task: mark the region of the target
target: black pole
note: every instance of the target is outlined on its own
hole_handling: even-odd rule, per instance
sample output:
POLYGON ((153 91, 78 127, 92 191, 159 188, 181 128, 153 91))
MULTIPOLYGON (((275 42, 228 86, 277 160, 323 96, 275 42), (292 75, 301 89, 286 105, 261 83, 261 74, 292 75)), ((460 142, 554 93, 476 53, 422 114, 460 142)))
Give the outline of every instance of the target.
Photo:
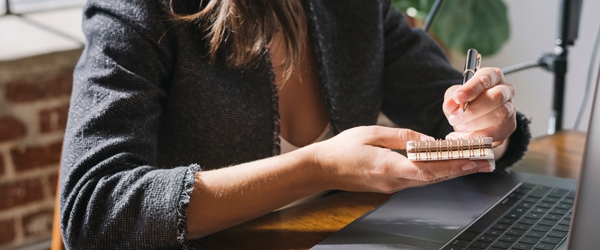
POLYGON ((10 9, 10 0, 5 0, 5 4, 6 10, 5 14, 7 15, 12 14, 12 13, 10 9))
POLYGON ((552 134, 563 129, 563 121, 564 99, 567 68, 567 64, 568 46, 573 45, 578 36, 579 22, 582 4, 582 0, 561 0, 559 8, 560 8, 558 27, 558 37, 555 41, 556 46, 553 53, 542 53, 536 61, 529 62, 516 65, 502 69, 507 74, 525 69, 539 66, 550 71, 554 74, 554 87, 552 113, 549 119, 548 128, 548 134, 552 134))
POLYGON ((567 64, 568 46, 573 45, 578 36, 579 21, 582 4, 582 0, 562 0, 560 8, 560 18, 558 30, 558 37, 555 42, 557 46, 555 49, 553 58, 552 69, 554 76, 554 85, 553 112, 549 122, 548 133, 552 134, 563 129, 563 115, 564 105, 565 81, 567 70, 567 64))
POLYGON ((564 103, 565 83, 567 68, 567 55, 568 53, 566 45, 562 44, 556 47, 556 52, 553 65, 554 79, 553 108, 548 127, 548 134, 552 134, 563 129, 563 117, 564 103))
POLYGON ((426 32, 428 31, 431 26, 432 23, 434 18, 442 4, 443 0, 436 0, 434 3, 430 12, 426 18, 423 28, 426 32))

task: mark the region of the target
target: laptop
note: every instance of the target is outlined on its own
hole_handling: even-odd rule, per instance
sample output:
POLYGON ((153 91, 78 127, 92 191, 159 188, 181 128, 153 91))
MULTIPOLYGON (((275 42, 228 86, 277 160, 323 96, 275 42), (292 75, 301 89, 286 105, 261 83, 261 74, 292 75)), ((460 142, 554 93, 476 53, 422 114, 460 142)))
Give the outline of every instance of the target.
POLYGON ((533 174, 514 172, 504 175, 476 174, 422 187, 403 190, 395 194, 385 203, 361 217, 316 245, 312 250, 339 249, 441 249, 445 250, 468 249, 600 249, 600 99, 600 90, 597 83, 595 93, 579 182, 575 180, 533 174))

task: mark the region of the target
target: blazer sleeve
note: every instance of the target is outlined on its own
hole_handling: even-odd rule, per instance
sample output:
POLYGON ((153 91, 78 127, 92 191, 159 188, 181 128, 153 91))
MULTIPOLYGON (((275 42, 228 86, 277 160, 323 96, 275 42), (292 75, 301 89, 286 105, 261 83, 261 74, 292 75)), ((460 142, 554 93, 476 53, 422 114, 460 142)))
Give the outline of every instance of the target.
MULTIPOLYGON (((405 17, 391 5, 389 0, 385 2, 383 9, 385 65, 384 74, 384 94, 382 104, 382 112, 398 126, 408 128, 439 138, 443 138, 453 130, 443 113, 442 106, 445 90, 451 86, 463 82, 461 73, 452 68, 440 46, 426 33, 421 29, 414 29, 409 26, 405 17)), ((517 113, 517 128, 510 138, 509 150, 497 163, 497 171, 501 172, 522 158, 530 140, 529 121, 523 114, 517 113)))
POLYGON ((402 127, 408 127, 438 138, 443 137, 452 130, 441 109, 445 90, 452 85, 461 83, 461 74, 451 67, 443 51, 429 35, 420 29, 414 29, 409 26, 405 17, 386 1, 388 5, 384 8, 384 43, 385 59, 384 80, 385 86, 382 110, 393 122, 402 127))
POLYGON ((156 166, 157 148, 157 132, 162 109, 161 102, 166 94, 162 86, 168 83, 170 69, 173 59, 173 38, 169 34, 168 16, 158 1, 113 1, 91 0, 84 6, 83 28, 87 41, 86 47, 74 72, 74 83, 63 150, 60 184, 60 198, 61 228, 67 249, 143 249, 186 248, 194 246, 197 242, 186 240, 186 210, 194 181, 194 173, 200 170, 198 165, 160 168, 156 166))

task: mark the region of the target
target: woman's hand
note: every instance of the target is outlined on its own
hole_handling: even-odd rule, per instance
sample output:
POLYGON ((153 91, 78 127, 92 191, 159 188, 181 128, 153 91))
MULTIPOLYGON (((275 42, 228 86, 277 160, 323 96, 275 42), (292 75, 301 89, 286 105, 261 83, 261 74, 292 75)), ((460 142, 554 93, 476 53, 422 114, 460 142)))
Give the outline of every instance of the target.
POLYGON ((515 87, 506 81, 500 68, 480 68, 470 80, 463 85, 456 85, 449 88, 445 94, 445 100, 443 104, 443 110, 450 124, 454 127, 455 131, 447 136, 450 138, 467 137, 480 137, 478 136, 491 137, 494 139, 494 146, 500 145, 513 133, 516 128, 516 106, 513 100, 515 93, 515 87), (468 107, 463 113, 460 109, 460 105, 466 101, 470 102, 468 107))
POLYGON ((420 186, 468 174, 479 172, 491 172, 490 164, 486 161, 454 160, 446 161, 412 162, 399 153, 393 151, 390 149, 405 149, 408 140, 424 140, 433 138, 408 129, 403 129, 375 126, 358 127, 347 130, 328 140, 310 145, 314 151, 314 162, 320 169, 319 176, 326 185, 326 189, 338 189, 352 191, 365 191, 391 193, 406 188, 420 186))

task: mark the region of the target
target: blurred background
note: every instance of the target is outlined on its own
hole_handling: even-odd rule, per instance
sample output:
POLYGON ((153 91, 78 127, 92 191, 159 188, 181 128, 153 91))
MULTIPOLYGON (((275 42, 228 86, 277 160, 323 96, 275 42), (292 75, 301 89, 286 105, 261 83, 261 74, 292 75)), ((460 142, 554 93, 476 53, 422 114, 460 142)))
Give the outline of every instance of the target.
MULTIPOLYGON (((60 156, 71 90, 73 69, 85 44, 85 39, 81 33, 81 7, 85 1, 81 0, 0 0, 0 250, 11 249, 49 249, 60 156)), ((487 52, 483 57, 483 66, 506 67, 520 63, 535 60, 541 53, 553 52, 558 32, 560 0, 445 0, 446 15, 457 14, 471 18, 454 24, 451 17, 442 15, 432 23, 431 33, 443 46, 455 68, 462 71, 466 52, 461 46, 455 35, 470 34, 468 46, 487 52), (475 7, 474 2, 484 3, 475 7)), ((586 131, 591 100, 581 105, 587 93, 586 84, 594 41, 600 24, 600 1, 584 0, 582 6, 578 38, 569 49, 563 124, 564 129, 586 131), (575 121, 580 109, 583 113, 580 124, 575 128, 575 121)), ((534 137, 541 137, 547 134, 549 118, 552 110, 553 74, 541 68, 533 68, 506 75, 506 79, 517 87, 516 103, 521 111, 533 120, 531 126, 534 137)), ((416 27, 423 24, 423 13, 427 11, 433 0, 393 0, 397 7, 406 12, 416 27)), ((591 74, 595 76, 598 66, 598 59, 594 59, 591 74)))
MULTIPOLYGON (((10 0, 9 7, 12 13, 29 13, 39 11, 43 11, 61 8, 68 7, 77 6, 81 6, 86 0, 10 0)), ((0 13, 5 13, 7 8, 6 7, 5 0, 2 0, 2 3, 0 7, 0 13)))

